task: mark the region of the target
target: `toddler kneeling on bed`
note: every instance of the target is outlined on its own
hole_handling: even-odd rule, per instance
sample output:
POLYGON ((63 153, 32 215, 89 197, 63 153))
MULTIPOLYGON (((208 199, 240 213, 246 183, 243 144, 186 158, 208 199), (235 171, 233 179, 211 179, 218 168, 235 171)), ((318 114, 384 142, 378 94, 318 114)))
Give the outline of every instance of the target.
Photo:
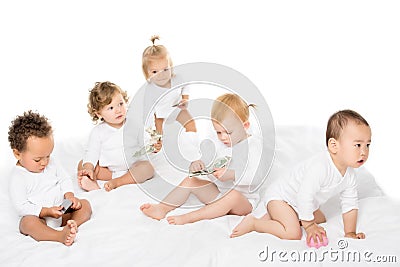
POLYGON ((16 209, 19 216, 21 217, 19 227, 21 233, 30 236, 38 241, 54 241, 62 243, 68 246, 72 245, 77 234, 78 226, 90 219, 92 213, 90 204, 87 200, 79 199, 74 196, 72 181, 50 156, 53 150, 54 144, 52 128, 45 117, 31 111, 28 111, 15 119, 9 129, 8 137, 13 153, 17 160, 16 165, 12 171, 10 177, 10 198, 16 209), (63 199, 68 199, 72 204, 68 213, 62 208, 63 199), (60 226, 64 226, 61 231, 52 229, 60 226))
POLYGON ((123 134, 127 110, 126 106, 128 100, 127 93, 114 83, 107 82, 97 82, 91 91, 89 96, 88 111, 95 123, 101 120, 100 124, 96 125, 91 132, 83 160, 78 163, 78 183, 81 188, 87 191, 101 189, 98 180, 105 181, 104 186, 105 190, 109 191, 124 185, 131 184, 141 183, 153 177, 154 173, 153 167, 148 160, 142 160, 138 159, 134 162, 129 162, 129 169, 125 160, 124 149, 123 134))
POLYGON ((215 144, 218 158, 231 157, 226 166, 215 167, 211 170, 206 171, 205 163, 201 160, 193 161, 190 166, 191 173, 208 173, 208 177, 204 179, 190 176, 185 178, 174 190, 170 192, 160 204, 144 204, 140 208, 145 215, 154 219, 161 220, 171 211, 183 205, 188 199, 191 194, 195 195, 205 206, 197 210, 181 215, 167 217, 168 223, 178 225, 195 222, 206 219, 211 219, 230 214, 235 215, 248 215, 258 203, 259 197, 254 177, 260 160, 262 149, 262 141, 259 137, 250 135, 247 131, 250 127, 249 118, 249 107, 254 105, 247 105, 241 97, 235 94, 224 94, 214 101, 211 112, 212 123, 218 139, 215 144))
POLYGON ((345 237, 364 239, 365 235, 361 233, 356 233, 356 229, 358 210, 358 201, 355 169, 363 165, 368 158, 371 139, 371 130, 369 125, 363 117, 354 111, 350 110, 341 110, 331 116, 327 124, 326 137, 327 150, 319 153, 298 165, 292 172, 288 179, 279 180, 272 184, 266 191, 266 203, 267 212, 262 218, 256 218, 251 215, 246 216, 234 229, 230 237, 236 237, 252 231, 272 234, 282 239, 301 239, 302 235, 301 225, 303 226, 307 234, 306 242, 310 243, 311 239, 316 243, 326 235, 325 229, 317 224, 327 221, 319 206, 336 194, 340 194, 345 237))

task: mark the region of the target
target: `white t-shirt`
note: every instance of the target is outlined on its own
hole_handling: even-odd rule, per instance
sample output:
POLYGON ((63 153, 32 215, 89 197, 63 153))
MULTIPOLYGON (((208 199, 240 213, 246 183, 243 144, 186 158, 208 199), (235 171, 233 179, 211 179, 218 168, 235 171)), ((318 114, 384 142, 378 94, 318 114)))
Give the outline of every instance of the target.
MULTIPOLYGON (((168 118, 171 114, 179 108, 172 106, 179 103, 182 98, 182 95, 189 95, 190 90, 188 85, 177 87, 180 83, 181 85, 183 81, 177 74, 171 80, 171 88, 166 88, 160 87, 152 83, 148 83, 145 89, 144 105, 145 105, 143 117, 144 122, 148 121, 145 125, 152 124, 154 120, 154 114, 156 114, 156 117, 164 119, 168 118)), ((176 119, 177 114, 176 112, 173 119, 176 119)))
POLYGON ((71 178, 66 173, 55 161, 51 158, 49 163, 43 172, 37 173, 31 172, 21 166, 15 166, 11 172, 10 177, 10 182, 9 186, 10 198, 15 207, 18 214, 21 217, 28 215, 32 215, 39 216, 43 207, 50 207, 59 206, 62 202, 64 198, 64 194, 68 192, 74 192, 71 178))
POLYGON ((358 209, 358 194, 357 196, 355 169, 348 167, 344 176, 342 176, 334 164, 328 151, 323 151, 296 166, 292 172, 288 179, 278 180, 269 187, 266 192, 266 204, 272 200, 283 200, 293 207, 298 214, 300 220, 304 220, 309 221, 314 219, 313 212, 329 199, 335 195, 340 194, 342 213, 345 213, 353 209, 358 209))

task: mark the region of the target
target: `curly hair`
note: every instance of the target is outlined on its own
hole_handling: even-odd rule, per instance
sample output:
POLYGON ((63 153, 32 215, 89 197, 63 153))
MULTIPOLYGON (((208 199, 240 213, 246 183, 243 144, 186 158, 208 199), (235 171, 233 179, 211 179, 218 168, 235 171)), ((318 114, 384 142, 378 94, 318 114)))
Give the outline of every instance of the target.
POLYGON ((53 132, 50 124, 47 118, 30 110, 21 115, 16 117, 11 123, 8 134, 8 140, 10 144, 11 149, 15 149, 21 152, 25 151, 27 144, 28 138, 33 136, 41 138, 51 136, 53 132))
POLYGON ((112 101, 113 96, 117 93, 121 94, 125 102, 127 103, 129 99, 126 91, 124 91, 117 85, 108 81, 103 82, 96 82, 94 87, 90 91, 89 98, 89 102, 87 106, 88 112, 92 118, 95 123, 100 119, 96 113, 100 112, 102 108, 110 104, 112 101))

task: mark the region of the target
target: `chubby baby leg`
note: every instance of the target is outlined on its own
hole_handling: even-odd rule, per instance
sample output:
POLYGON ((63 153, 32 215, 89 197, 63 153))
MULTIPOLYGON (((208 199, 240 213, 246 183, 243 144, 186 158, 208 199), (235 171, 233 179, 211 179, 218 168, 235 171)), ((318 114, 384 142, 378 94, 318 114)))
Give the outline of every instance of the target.
POLYGON ((263 233, 269 233, 274 235, 282 239, 292 239, 297 240, 301 239, 302 232, 299 224, 299 220, 296 213, 290 205, 283 201, 273 200, 268 203, 267 207, 268 213, 261 218, 256 218, 251 215, 246 216, 233 230, 231 237, 236 237, 252 231, 263 233))
POLYGON ((30 236, 37 241, 53 241, 62 243, 68 246, 72 245, 75 239, 77 231, 77 225, 75 221, 69 220, 64 228, 60 231, 54 229, 46 225, 45 221, 36 216, 30 215, 23 217, 20 222, 20 232, 25 235, 29 235, 30 236))
MULTIPOLYGON (((231 191, 216 201, 204 203, 207 205, 198 210, 194 211, 184 214, 175 216, 171 216, 167 217, 167 221, 171 224, 175 224, 179 225, 184 224, 191 223, 206 219, 212 219, 220 217, 228 214, 235 215, 247 215, 252 211, 252 207, 249 201, 239 192, 235 190, 231 190, 231 191)), ((218 196, 214 195, 214 199, 218 196)))
POLYGON ((158 220, 165 218, 166 214, 172 210, 176 208, 176 207, 168 205, 164 203, 152 204, 148 203, 141 205, 140 209, 145 215, 151 218, 158 220))
POLYGON ((145 181, 153 177, 154 175, 154 169, 150 162, 148 161, 138 161, 133 164, 128 172, 121 176, 116 178, 112 179, 105 183, 104 187, 106 191, 110 191, 121 186, 129 184, 143 183, 145 181))

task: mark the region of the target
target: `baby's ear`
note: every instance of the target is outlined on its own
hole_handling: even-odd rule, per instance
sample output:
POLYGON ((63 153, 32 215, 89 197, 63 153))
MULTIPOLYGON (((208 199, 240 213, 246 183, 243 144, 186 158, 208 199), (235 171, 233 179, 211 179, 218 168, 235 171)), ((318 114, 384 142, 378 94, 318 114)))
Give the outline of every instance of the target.
POLYGON ((338 143, 336 139, 332 138, 331 137, 328 141, 328 148, 331 153, 335 154, 337 152, 338 148, 338 143))
POLYGON ((243 123, 243 126, 245 130, 249 129, 250 125, 250 123, 251 122, 247 121, 243 123))
POLYGON ((20 160, 21 156, 21 152, 20 151, 16 149, 12 149, 14 155, 17 160, 20 160))

